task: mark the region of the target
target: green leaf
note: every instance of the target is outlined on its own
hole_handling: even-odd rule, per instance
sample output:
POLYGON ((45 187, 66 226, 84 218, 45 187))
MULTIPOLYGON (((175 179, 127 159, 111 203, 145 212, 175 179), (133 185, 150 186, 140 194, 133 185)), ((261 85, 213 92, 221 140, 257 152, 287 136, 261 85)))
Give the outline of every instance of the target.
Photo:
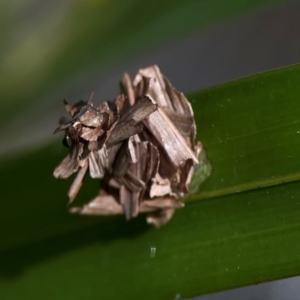
POLYGON ((298 150, 300 146, 300 110, 299 106, 300 90, 299 65, 289 67, 242 79, 200 91, 189 96, 195 111, 195 117, 198 122, 198 137, 205 146, 214 169, 213 174, 202 186, 201 198, 205 198, 293 181, 300 179, 300 154, 298 150))
MULTIPOLYGON (((17 299, 27 294, 33 299, 170 299, 192 296, 299 274, 300 266, 299 244, 300 236, 299 155, 297 151, 300 141, 298 117, 300 113, 299 98, 300 64, 257 75, 201 91, 189 96, 194 107, 199 139, 204 143, 209 157, 213 164, 213 174, 201 187, 200 193, 187 198, 186 207, 177 211, 169 224, 159 230, 146 226, 143 215, 128 223, 122 217, 110 218, 85 218, 67 215, 65 210, 66 194, 70 181, 52 179, 52 170, 66 152, 59 143, 14 158, 2 160, 0 172, 2 192, 2 205, 0 213, 1 242, 0 255, 0 289, 4 299, 17 299), (151 249, 155 249, 155 256, 151 255, 151 249)), ((96 180, 86 180, 79 201, 91 198, 97 191, 96 180)))

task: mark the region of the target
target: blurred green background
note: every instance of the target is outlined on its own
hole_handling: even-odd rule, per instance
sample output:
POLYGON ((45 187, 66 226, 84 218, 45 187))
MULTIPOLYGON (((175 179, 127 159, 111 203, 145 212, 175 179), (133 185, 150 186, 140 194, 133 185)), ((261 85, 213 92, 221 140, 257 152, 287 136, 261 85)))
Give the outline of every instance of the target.
MULTIPOLYGON (((202 57, 207 61, 208 53, 201 53, 203 48, 210 52, 216 52, 209 57, 216 61, 222 52, 230 52, 228 46, 237 42, 233 37, 227 42, 222 41, 213 48, 201 44, 214 27, 224 28, 226 23, 234 19, 248 18, 259 9, 265 10, 273 6, 277 7, 288 1, 272 0, 232 0, 228 1, 218 0, 182 1, 178 0, 166 1, 151 1, 146 4, 142 1, 131 0, 121 1, 65 1, 37 1, 23 0, 21 1, 1 1, 0 68, 1 96, 0 109, 0 138, 5 141, 0 148, 0 154, 10 152, 21 146, 32 146, 38 141, 48 140, 53 126, 53 119, 58 118, 61 98, 68 97, 72 101, 88 96, 93 89, 96 93, 96 99, 111 99, 117 94, 117 82, 124 71, 130 71, 134 74, 140 67, 159 62, 162 69, 179 89, 189 92, 201 88, 206 80, 199 77, 204 73, 199 63, 202 57), (114 79, 109 88, 103 86, 113 75, 114 79), (219 54, 214 48, 225 47, 219 54), (186 41, 191 36, 195 36, 195 41, 186 41), (194 52, 190 53, 186 50, 194 48, 194 52), (204 32, 201 37, 196 35, 200 32, 204 32)), ((222 67, 219 63, 219 67, 205 73, 209 76, 217 77, 222 67)), ((218 83, 211 80, 208 85, 218 83)), ((230 76, 225 77, 221 80, 229 80, 230 76)))

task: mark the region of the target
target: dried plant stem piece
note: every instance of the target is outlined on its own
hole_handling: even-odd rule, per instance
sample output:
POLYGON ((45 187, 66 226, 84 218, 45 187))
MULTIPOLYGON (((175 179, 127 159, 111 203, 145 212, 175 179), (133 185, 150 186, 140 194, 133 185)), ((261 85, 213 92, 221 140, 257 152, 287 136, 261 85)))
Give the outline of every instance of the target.
POLYGON ((176 167, 178 167, 182 164, 188 159, 192 159, 195 164, 199 163, 195 154, 188 146, 186 142, 175 126, 166 115, 163 110, 159 108, 158 111, 149 116, 148 120, 145 120, 144 123, 151 133, 156 139, 161 148, 166 152, 172 164, 176 167))
POLYGON ((70 188, 68 192, 69 200, 69 204, 73 202, 73 201, 77 195, 82 185, 82 181, 87 171, 88 167, 88 163, 89 162, 85 161, 84 165, 77 174, 77 175, 70 188))
POLYGON ((143 128, 143 124, 137 124, 135 120, 131 119, 132 120, 124 121, 123 123, 119 123, 115 128, 109 139, 107 141, 107 147, 109 148, 116 144, 120 143, 122 141, 127 139, 131 136, 136 134, 142 132, 143 128))

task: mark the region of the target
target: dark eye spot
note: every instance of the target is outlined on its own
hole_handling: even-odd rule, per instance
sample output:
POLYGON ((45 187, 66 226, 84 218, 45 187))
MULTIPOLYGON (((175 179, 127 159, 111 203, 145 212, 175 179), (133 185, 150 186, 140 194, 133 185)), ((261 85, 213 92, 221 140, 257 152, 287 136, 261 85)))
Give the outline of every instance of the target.
POLYGON ((65 147, 70 148, 71 146, 71 141, 68 135, 66 135, 63 140, 62 142, 65 147))

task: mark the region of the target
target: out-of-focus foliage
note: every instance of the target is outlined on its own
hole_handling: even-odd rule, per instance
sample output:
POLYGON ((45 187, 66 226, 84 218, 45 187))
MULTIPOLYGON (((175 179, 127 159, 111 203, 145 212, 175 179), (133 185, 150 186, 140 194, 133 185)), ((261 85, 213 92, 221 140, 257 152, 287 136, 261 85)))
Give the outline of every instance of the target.
POLYGON ((277 0, 237 0, 225 1, 221 0, 199 1, 190 0, 186 1, 179 0, 151 1, 146 4, 142 1, 134 0, 119 1, 115 0, 64 1, 17 0, 7 1, 1 0, 0 5, 0 68, 1 96, 0 109, 1 113, 0 124, 4 124, 19 111, 25 109, 28 105, 32 106, 48 93, 61 88, 61 86, 76 84, 76 81, 86 73, 105 68, 112 60, 116 64, 144 51, 172 40, 208 24, 225 19, 242 12, 262 5, 283 1, 277 0))

